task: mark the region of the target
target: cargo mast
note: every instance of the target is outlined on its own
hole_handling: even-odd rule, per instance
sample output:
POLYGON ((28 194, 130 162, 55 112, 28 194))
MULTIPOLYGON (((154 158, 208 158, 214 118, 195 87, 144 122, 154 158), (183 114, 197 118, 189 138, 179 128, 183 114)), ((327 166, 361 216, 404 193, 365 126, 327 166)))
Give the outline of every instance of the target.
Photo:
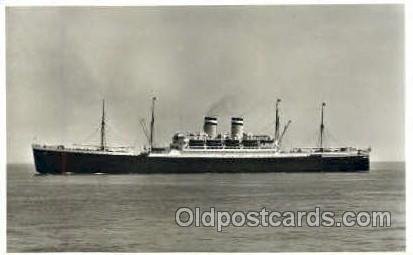
POLYGON ((290 120, 289 120, 286 125, 285 125, 283 130, 278 141, 280 146, 281 146, 281 143, 284 136, 288 128, 292 121, 290 120))
POLYGON ((326 105, 326 103, 324 102, 322 103, 321 112, 321 116, 320 133, 320 149, 323 150, 323 141, 324 125, 324 108, 326 105))
POLYGON ((155 116, 154 117, 155 109, 155 105, 156 97, 153 97, 152 100, 151 118, 150 129, 150 140, 149 138, 150 146, 150 150, 152 150, 153 146, 154 136, 154 132, 155 116))
POLYGON ((278 143, 279 137, 280 122, 279 119, 279 104, 281 101, 281 99, 277 99, 276 104, 276 114, 275 129, 274 140, 277 144, 278 143))
POLYGON ((106 146, 106 142, 105 125, 106 125, 105 120, 105 102, 103 98, 102 105, 102 111, 101 128, 100 130, 101 132, 100 150, 104 151, 106 146))

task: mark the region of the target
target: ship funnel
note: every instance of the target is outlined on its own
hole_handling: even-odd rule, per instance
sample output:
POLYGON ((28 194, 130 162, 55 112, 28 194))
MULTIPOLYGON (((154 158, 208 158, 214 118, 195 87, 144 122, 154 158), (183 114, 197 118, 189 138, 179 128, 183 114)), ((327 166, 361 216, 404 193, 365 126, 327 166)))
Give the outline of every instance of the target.
POLYGON ((241 139, 243 135, 243 118, 237 117, 232 117, 231 120, 231 137, 234 139, 241 139))
POLYGON ((211 138, 215 138, 217 135, 217 126, 218 122, 217 117, 205 117, 204 120, 204 124, 203 128, 205 133, 211 138))

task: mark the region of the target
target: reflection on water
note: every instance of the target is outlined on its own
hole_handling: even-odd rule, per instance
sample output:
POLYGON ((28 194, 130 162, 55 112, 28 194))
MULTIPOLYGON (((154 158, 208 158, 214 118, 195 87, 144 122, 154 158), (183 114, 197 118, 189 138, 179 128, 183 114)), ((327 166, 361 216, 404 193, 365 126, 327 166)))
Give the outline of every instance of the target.
POLYGON ((405 209, 404 164, 378 164, 368 173, 273 173, 251 174, 193 174, 171 175, 95 175, 43 176, 35 175, 32 165, 8 165, 7 176, 7 225, 8 252, 70 251, 134 252, 157 251, 228 251, 249 252, 269 251, 400 251, 405 249, 405 209), (313 210, 316 206, 338 212, 349 210, 387 210, 392 212, 392 227, 386 228, 361 227, 343 228, 319 228, 303 227, 299 228, 277 227, 228 227, 219 233, 213 228, 192 227, 182 228, 175 225, 175 211, 180 207, 200 207, 205 210, 214 207, 218 210, 258 210, 263 207, 274 210, 313 210))

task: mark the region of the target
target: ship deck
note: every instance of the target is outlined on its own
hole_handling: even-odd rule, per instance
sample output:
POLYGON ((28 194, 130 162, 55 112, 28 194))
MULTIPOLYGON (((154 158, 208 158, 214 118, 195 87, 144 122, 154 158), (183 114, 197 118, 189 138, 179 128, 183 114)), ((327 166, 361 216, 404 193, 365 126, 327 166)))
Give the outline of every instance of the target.
POLYGON ((86 147, 69 147, 61 145, 42 145, 34 144, 33 143, 32 148, 36 150, 48 151, 65 152, 81 153, 88 154, 110 155, 138 155, 142 153, 137 153, 133 150, 123 149, 115 149, 107 148, 104 150, 100 150, 93 147, 88 148, 86 147))
POLYGON ((277 149, 272 148, 270 149, 195 149, 173 150, 161 152, 153 152, 149 153, 149 157, 160 158, 298 158, 314 156, 325 157, 342 157, 363 156, 368 156, 368 154, 356 150, 346 151, 318 151, 304 150, 300 152, 288 151, 280 151, 277 149))

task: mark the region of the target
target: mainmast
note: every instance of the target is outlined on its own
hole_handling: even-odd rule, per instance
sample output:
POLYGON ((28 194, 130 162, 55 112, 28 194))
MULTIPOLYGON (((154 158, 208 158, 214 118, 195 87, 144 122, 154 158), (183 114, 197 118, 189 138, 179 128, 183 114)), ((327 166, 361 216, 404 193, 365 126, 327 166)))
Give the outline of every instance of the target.
POLYGON ((279 135, 280 129, 279 112, 279 104, 281 101, 281 99, 277 99, 276 104, 276 114, 275 129, 274 140, 277 144, 278 143, 279 137, 280 133, 279 135))
POLYGON ((100 150, 104 151, 106 146, 106 142, 105 125, 106 125, 105 120, 105 102, 103 98, 102 107, 102 112, 101 127, 100 132, 101 130, 100 145, 100 150))
POLYGON ((149 140, 150 144, 150 149, 151 151, 153 147, 154 135, 154 130, 155 118, 154 113, 155 115, 155 102, 157 98, 155 97, 153 97, 152 100, 151 118, 150 129, 150 142, 149 140))
POLYGON ((321 116, 320 133, 320 147, 322 151, 323 149, 323 141, 324 125, 324 108, 326 105, 326 103, 324 102, 322 103, 321 112, 321 116))

